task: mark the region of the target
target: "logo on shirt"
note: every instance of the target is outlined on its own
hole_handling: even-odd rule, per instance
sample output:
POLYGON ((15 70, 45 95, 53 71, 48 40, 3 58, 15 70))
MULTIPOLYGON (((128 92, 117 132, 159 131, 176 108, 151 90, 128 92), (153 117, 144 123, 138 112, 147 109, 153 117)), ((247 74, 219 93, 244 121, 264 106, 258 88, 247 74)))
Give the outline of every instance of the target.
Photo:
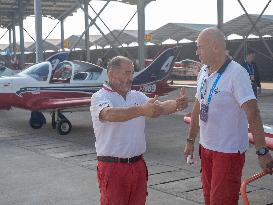
POLYGON ((100 104, 99 103, 99 107, 101 107, 109 103, 105 102, 100 104))
POLYGON ((214 90, 214 94, 216 94, 220 93, 220 91, 218 87, 214 90))

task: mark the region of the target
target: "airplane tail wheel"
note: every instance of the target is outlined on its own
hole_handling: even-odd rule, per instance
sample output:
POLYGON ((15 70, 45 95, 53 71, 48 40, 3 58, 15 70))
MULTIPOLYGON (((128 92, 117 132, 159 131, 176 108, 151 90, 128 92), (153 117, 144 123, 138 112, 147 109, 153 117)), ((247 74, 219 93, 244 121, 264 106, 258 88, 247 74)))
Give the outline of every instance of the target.
POLYGON ((72 126, 70 122, 71 121, 69 121, 66 119, 61 119, 57 124, 57 130, 60 135, 66 135, 70 133, 72 126))
POLYGON ((38 129, 42 127, 44 123, 45 125, 46 121, 46 120, 44 116, 41 112, 36 111, 32 111, 31 114, 31 116, 29 122, 30 126, 34 129, 38 129))

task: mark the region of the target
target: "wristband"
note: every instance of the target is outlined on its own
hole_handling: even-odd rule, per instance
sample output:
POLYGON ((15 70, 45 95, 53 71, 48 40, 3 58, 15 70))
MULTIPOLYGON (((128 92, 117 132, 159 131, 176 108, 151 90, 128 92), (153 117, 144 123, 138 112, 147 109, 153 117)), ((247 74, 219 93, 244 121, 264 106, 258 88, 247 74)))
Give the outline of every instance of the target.
POLYGON ((187 142, 194 144, 195 140, 196 139, 191 138, 187 138, 187 142))

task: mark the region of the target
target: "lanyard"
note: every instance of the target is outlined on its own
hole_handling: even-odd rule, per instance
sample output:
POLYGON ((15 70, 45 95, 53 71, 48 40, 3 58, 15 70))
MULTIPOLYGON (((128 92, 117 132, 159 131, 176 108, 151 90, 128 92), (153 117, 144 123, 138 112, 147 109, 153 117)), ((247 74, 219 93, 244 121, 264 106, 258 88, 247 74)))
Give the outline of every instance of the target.
MULTIPOLYGON (((218 83, 220 78, 221 78, 222 74, 220 73, 218 73, 218 75, 214 82, 209 94, 208 100, 208 104, 211 102, 212 96, 217 84, 218 83)), ((205 76, 202 81, 201 87, 200 90, 201 95, 201 99, 204 99, 204 95, 205 93, 203 91, 205 80, 205 76)))
POLYGON ((247 68, 247 72, 248 70, 249 75, 254 75, 254 66, 252 63, 251 65, 247 63, 246 62, 247 68))

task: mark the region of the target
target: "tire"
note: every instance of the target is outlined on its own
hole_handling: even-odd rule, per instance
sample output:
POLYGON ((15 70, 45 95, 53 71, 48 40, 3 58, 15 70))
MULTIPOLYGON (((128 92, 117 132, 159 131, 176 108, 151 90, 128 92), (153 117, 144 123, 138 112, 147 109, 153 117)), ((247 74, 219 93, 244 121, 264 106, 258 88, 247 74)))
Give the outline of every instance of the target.
POLYGON ((43 123, 41 122, 33 122, 30 118, 29 122, 30 126, 34 129, 40 129, 43 125, 43 123))
POLYGON ((65 119, 61 119, 58 123, 57 121, 57 130, 60 135, 65 135, 69 134, 72 128, 72 126, 69 120, 65 119))
POLYGON ((42 127, 44 123, 45 125, 46 121, 46 120, 44 116, 41 112, 37 111, 33 111, 32 110, 31 115, 29 122, 30 126, 34 129, 38 129, 42 127))

